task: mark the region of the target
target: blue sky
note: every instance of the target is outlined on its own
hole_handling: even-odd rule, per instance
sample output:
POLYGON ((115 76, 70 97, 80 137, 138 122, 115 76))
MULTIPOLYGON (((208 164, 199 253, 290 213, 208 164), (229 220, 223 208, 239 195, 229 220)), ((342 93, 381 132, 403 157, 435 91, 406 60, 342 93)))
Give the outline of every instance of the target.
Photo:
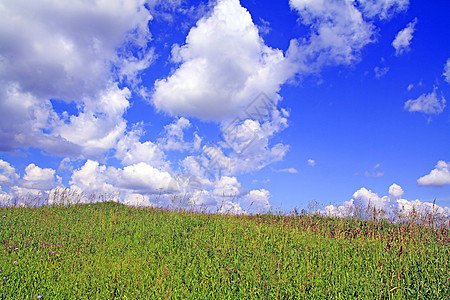
POLYGON ((433 1, 385 0, 186 1, 182 0, 72 1, 63 5, 54 1, 0 1, 0 67, 0 202, 6 204, 14 198, 39 193, 45 196, 63 188, 87 193, 120 195, 122 201, 132 205, 154 206, 157 196, 160 204, 168 205, 172 199, 183 199, 185 205, 232 212, 303 209, 316 202, 325 213, 339 215, 350 206, 371 204, 386 211, 428 208, 435 199, 441 213, 450 215, 450 116, 446 101, 450 94, 450 27, 448 21, 450 2, 443 0, 433 1))

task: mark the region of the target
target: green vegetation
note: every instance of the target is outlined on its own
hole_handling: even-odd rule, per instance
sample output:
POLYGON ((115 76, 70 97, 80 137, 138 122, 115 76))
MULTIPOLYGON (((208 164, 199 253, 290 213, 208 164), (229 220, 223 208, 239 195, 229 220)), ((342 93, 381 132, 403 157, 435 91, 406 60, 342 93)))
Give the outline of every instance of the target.
POLYGON ((431 228, 413 223, 397 225, 391 223, 343 219, 334 219, 315 216, 287 216, 270 214, 247 216, 233 216, 128 207, 114 202, 92 204, 44 207, 36 208, 0 208, 0 299, 304 299, 447 299, 450 294, 450 241, 448 228, 431 228))

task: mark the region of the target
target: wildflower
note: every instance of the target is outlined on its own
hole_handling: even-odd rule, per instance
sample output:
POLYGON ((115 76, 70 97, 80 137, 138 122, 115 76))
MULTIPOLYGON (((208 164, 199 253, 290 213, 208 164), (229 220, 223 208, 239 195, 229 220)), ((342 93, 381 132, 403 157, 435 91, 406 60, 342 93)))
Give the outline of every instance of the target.
POLYGON ((6 215, 5 215, 3 216, 2 217, 2 218, 6 218, 6 215))
POLYGON ((14 261, 13 264, 17 265, 18 263, 18 261, 14 261))
POLYGON ((42 297, 43 296, 39 295, 38 294, 37 299, 41 299, 42 297))
POLYGON ((6 277, 3 277, 3 280, 6 280, 6 277))

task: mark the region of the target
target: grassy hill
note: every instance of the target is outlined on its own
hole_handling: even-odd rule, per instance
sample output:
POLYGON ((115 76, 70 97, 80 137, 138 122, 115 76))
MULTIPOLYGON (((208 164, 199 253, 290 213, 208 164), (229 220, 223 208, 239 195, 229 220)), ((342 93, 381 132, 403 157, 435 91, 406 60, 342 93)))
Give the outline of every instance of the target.
POLYGON ((272 215, 230 216, 167 210, 135 208, 112 202, 93 204, 31 208, 0 208, 0 299, 304 299, 448 299, 450 294, 450 240, 448 228, 431 228, 413 223, 397 224, 302 215, 298 216, 272 215))

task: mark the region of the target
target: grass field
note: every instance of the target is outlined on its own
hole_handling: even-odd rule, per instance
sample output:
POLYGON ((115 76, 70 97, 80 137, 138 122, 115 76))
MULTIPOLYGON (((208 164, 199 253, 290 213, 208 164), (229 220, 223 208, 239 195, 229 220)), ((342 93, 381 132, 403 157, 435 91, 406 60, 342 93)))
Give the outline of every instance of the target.
POLYGON ((27 208, 0 208, 0 299, 305 299, 450 299, 450 241, 448 227, 433 228, 413 223, 397 224, 302 215, 294 216, 267 214, 263 215, 233 216, 128 207, 114 202, 92 204, 27 208))

